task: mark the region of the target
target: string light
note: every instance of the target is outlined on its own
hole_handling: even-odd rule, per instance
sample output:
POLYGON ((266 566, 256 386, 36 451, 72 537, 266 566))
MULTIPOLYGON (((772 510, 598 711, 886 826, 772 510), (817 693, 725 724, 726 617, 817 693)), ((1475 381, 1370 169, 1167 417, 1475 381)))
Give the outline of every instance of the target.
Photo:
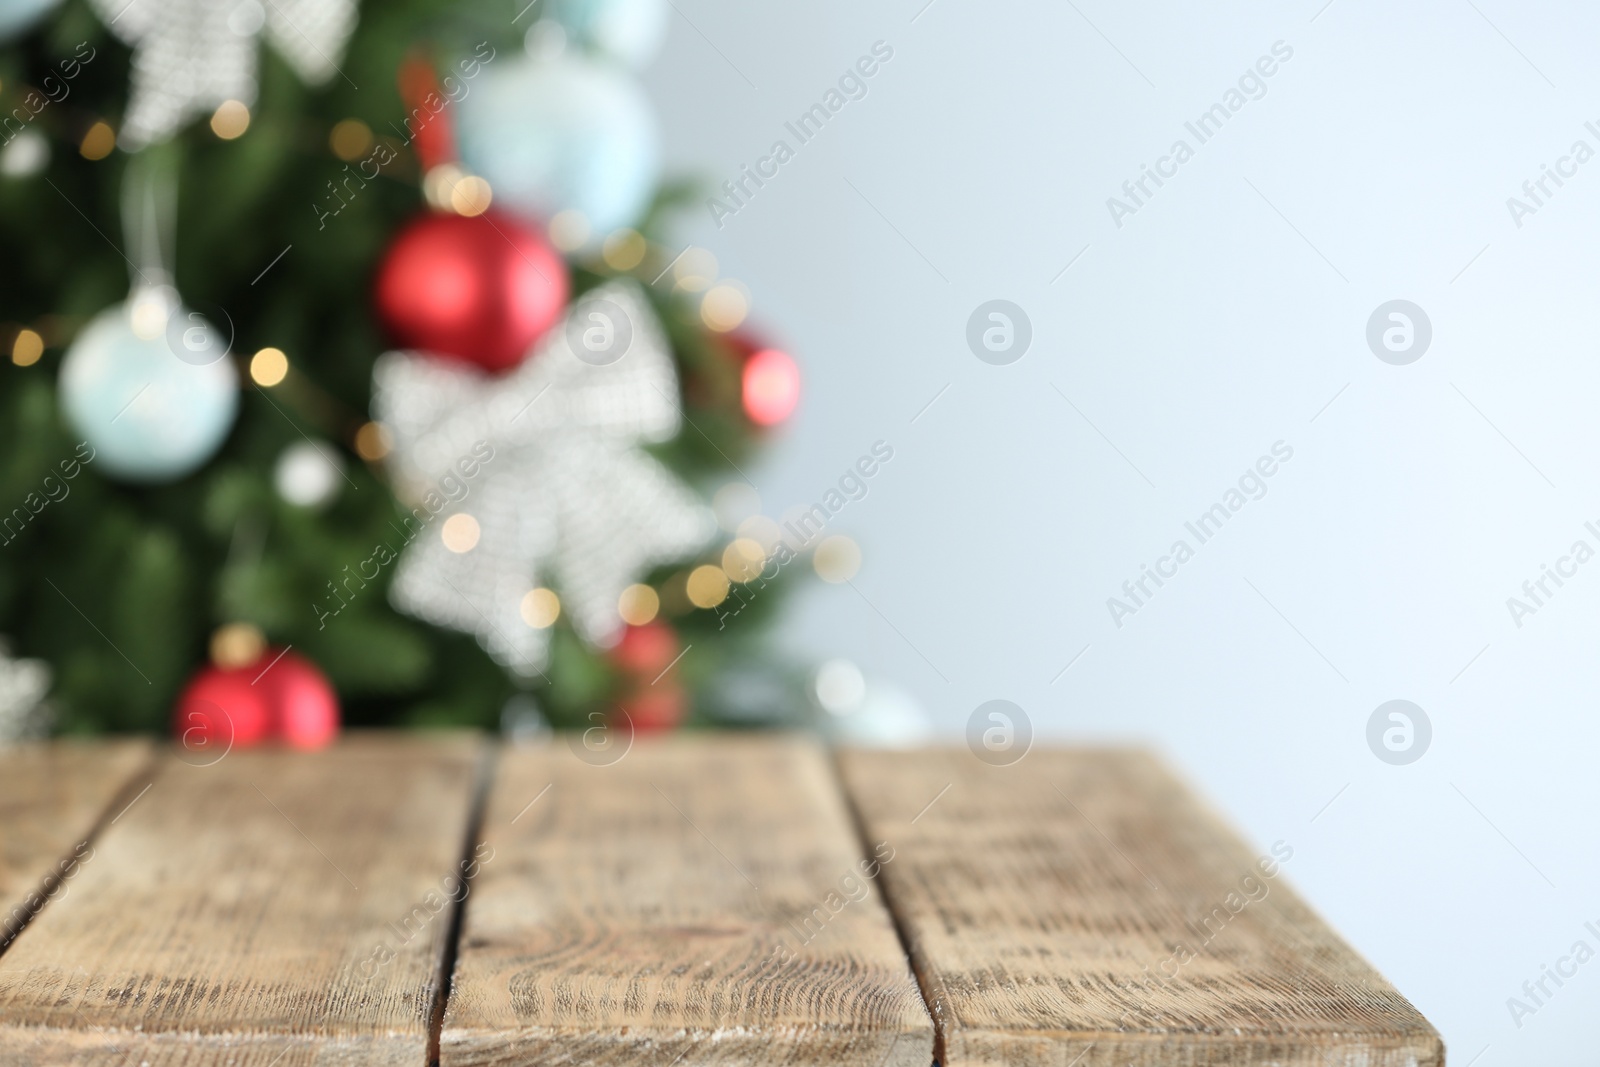
POLYGON ((740 537, 730 543, 724 550, 722 557, 722 569, 733 582, 743 583, 751 581, 761 573, 766 560, 766 554, 761 544, 750 538, 740 537))
POLYGON ((768 516, 757 514, 747 518, 739 524, 736 531, 739 537, 751 539, 761 546, 764 553, 771 555, 783 540, 782 531, 777 522, 768 516))
POLYGON ((462 512, 452 515, 441 526, 441 539, 445 547, 453 553, 462 554, 472 550, 480 539, 480 526, 476 519, 470 514, 462 512))
POLYGON ((623 621, 632 626, 643 626, 652 621, 658 614, 660 607, 660 598, 652 587, 642 584, 634 584, 627 587, 619 597, 618 610, 623 621))
POLYGON ((39 333, 31 329, 23 328, 17 332, 11 348, 11 360, 16 366, 23 367, 32 365, 40 359, 44 350, 43 338, 39 333))
POLYGON ((103 159, 114 150, 116 139, 115 132, 109 124, 102 120, 91 125, 80 142, 79 149, 80 155, 87 160, 96 161, 103 159))
POLYGON ((742 324, 749 312, 749 300, 741 285, 728 281, 723 281, 708 289, 701 300, 700 311, 702 322, 714 332, 728 332, 742 324))
POLYGON ((642 262, 647 250, 647 243, 641 234, 632 229, 624 228, 614 232, 607 237, 602 246, 602 257, 608 266, 619 272, 630 271, 642 262))
POLYGON ((688 576, 686 583, 686 592, 689 600, 694 606, 705 609, 714 608, 725 600, 729 591, 728 577, 720 567, 709 564, 696 567, 688 576))
POLYGON ((591 227, 586 215, 580 209, 569 208, 559 212, 552 217, 548 225, 548 233, 551 241, 557 249, 569 253, 578 251, 588 243, 591 233, 591 227))
POLYGON ((356 452, 363 459, 369 462, 375 462, 387 456, 392 447, 392 439, 386 427, 376 421, 370 421, 363 424, 357 431, 354 442, 356 452))
POLYGON ((475 175, 466 175, 457 182, 450 191, 450 206, 457 214, 467 217, 481 215, 491 205, 493 194, 489 183, 484 179, 475 175))
POLYGON ((831 583, 845 583, 859 571, 862 558, 859 546, 849 537, 842 535, 833 535, 822 540, 818 545, 812 560, 815 571, 822 579, 831 583))
POLYGON ((760 511, 761 503, 758 491, 746 481, 727 482, 713 494, 712 508, 719 525, 725 530, 732 532, 736 530, 739 523, 760 511))
POLYGON ((373 143, 373 135, 371 129, 363 122, 357 119, 351 118, 340 121, 330 130, 329 141, 330 150, 340 159, 346 162, 355 162, 365 156, 373 143))
POLYGON ((561 609, 559 598, 553 590, 541 586, 529 591, 521 600, 519 610, 524 622, 536 629, 544 629, 553 625, 559 617, 561 609))
POLYGON ((224 140, 233 140, 242 135, 248 128, 251 117, 248 107, 241 101, 230 99, 219 105, 211 117, 210 126, 215 135, 224 140))
POLYGON ((254 354, 249 365, 249 371, 252 381, 262 387, 276 386, 284 380, 288 373, 289 365, 286 355, 279 349, 272 347, 265 347, 254 354))
POLYGON ((701 292, 710 287, 717 277, 718 262, 714 254, 704 248, 690 247, 678 259, 673 270, 676 285, 687 292, 701 292))

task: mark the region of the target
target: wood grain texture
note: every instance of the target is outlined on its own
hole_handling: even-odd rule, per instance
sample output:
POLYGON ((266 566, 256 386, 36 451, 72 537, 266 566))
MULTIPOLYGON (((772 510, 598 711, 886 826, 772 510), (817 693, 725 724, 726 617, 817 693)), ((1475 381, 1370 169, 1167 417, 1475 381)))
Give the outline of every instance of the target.
POLYGON ((934 1031, 873 879, 879 863, 864 858, 827 758, 814 743, 790 736, 699 737, 637 742, 614 766, 586 766, 559 740, 547 747, 510 749, 501 758, 482 834, 494 850, 466 902, 463 935, 441 1042, 442 1067, 585 1064, 674 1067, 708 1064, 811 1064, 928 1067, 934 1031))
POLYGON ((452 877, 459 876, 479 770, 481 743, 462 734, 351 737, 322 752, 234 751, 213 766, 195 767, 170 756, 148 792, 96 841, 96 856, 74 880, 70 895, 53 902, 0 960, 0 1061, 8 1064, 231 1065, 235 1067, 426 1063, 430 1020, 450 932, 452 877))
POLYGON ((1440 1036, 1391 985, 1341 941, 1284 883, 1283 862, 1292 866, 1292 840, 1258 855, 1246 847, 1151 756, 1137 751, 1035 750, 1011 767, 991 767, 962 749, 905 753, 851 751, 840 755, 841 770, 869 839, 890 841, 898 856, 883 872, 883 887, 906 937, 921 985, 939 1027, 944 1067, 1122 1067, 1126 1065, 1275 1064, 1296 1067, 1427 1067, 1444 1062, 1440 1036))
POLYGON ((141 739, 96 742, 27 743, 0 748, 0 952, 7 948, 42 905, 71 891, 71 883, 85 862, 92 862, 93 846, 91 839, 97 828, 118 813, 109 809, 119 799, 130 800, 147 778, 152 756, 151 745, 141 739))

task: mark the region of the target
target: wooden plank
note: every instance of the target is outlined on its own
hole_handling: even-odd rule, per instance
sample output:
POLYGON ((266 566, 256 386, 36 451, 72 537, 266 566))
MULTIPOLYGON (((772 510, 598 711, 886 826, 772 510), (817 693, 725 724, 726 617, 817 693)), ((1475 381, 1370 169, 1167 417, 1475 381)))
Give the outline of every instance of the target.
POLYGON ((99 826, 115 816, 113 801, 130 799, 147 780, 152 754, 150 744, 142 739, 98 742, 26 743, 0 748, 0 953, 6 949, 43 905, 71 891, 71 884, 83 866, 94 861, 93 835, 99 826))
POLYGON ((483 837, 493 850, 466 904, 462 941, 441 1042, 442 1067, 566 1064, 689 1067, 706 1064, 811 1064, 928 1067, 934 1031, 875 885, 880 863, 864 858, 828 759, 814 743, 793 736, 702 736, 638 742, 611 766, 588 766, 561 739, 546 748, 509 750, 502 759, 485 815, 483 837))
POLYGON ((96 858, 76 878, 70 895, 51 904, 0 960, 0 1061, 9 1064, 230 1064, 236 1067, 355 1064, 424 1064, 452 915, 479 769, 481 742, 464 735, 355 736, 319 753, 237 749, 212 766, 197 767, 169 757, 153 785, 96 843, 96 858))
POLYGON ((840 755, 844 778, 869 839, 890 841, 898 856, 883 873, 884 890, 905 935, 921 985, 939 1025, 943 1066, 1113 1067, 1171 1064, 1277 1064, 1310 1067, 1424 1067, 1444 1062, 1440 1036, 1395 989, 1339 939, 1284 883, 1282 867, 1295 842, 1280 842, 1262 856, 1250 851, 1154 758, 1135 750, 1033 751, 1013 766, 990 766, 963 749, 909 753, 851 751, 840 755))

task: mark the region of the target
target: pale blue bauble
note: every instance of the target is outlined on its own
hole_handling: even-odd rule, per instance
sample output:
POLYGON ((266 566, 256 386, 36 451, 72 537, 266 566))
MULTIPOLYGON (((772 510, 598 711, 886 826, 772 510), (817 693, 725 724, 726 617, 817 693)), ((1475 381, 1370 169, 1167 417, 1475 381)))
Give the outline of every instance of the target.
POLYGON ((664 39, 669 9, 666 0, 549 0, 546 16, 561 26, 571 41, 634 68, 642 67, 656 55, 664 39))
POLYGON ((19 36, 47 13, 59 4, 60 0, 0 0, 0 42, 8 41, 14 37, 19 36))
MULTIPOLYGON (((75 431, 95 449, 93 468, 127 481, 152 483, 176 480, 200 467, 218 450, 235 420, 240 383, 232 360, 225 356, 200 365, 175 356, 165 332, 144 340, 133 331, 128 303, 101 312, 74 342, 60 366, 59 390, 65 415, 75 431)), ((192 324, 191 314, 181 309, 176 313, 192 324)))
POLYGON ((641 88, 621 69, 570 53, 537 59, 510 59, 486 68, 469 95, 458 104, 457 138, 463 163, 490 184, 496 205, 536 219, 546 219, 562 210, 575 209, 584 214, 596 239, 638 221, 654 189, 659 173, 658 137, 653 113, 641 88))

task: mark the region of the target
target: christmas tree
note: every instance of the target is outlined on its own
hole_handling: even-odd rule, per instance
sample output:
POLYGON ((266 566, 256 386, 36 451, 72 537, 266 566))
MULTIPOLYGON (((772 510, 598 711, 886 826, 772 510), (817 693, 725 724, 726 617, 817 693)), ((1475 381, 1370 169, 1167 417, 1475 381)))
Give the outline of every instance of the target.
POLYGON ((665 16, 655 0, 586 0, 464 4, 406 0, 356 7, 351 0, 0 0, 0 237, 8 260, 0 293, 0 436, 0 635, 6 636, 14 733, 49 669, 49 716, 58 732, 169 730, 182 700, 206 698, 254 737, 249 701, 290 701, 331 682, 347 724, 586 727, 625 719, 638 727, 785 719, 799 706, 794 674, 763 647, 763 632, 807 543, 760 512, 739 469, 795 405, 799 378, 789 357, 745 333, 748 295, 704 250, 669 245, 664 227, 695 187, 661 182, 654 124, 634 71, 658 42, 665 16))

